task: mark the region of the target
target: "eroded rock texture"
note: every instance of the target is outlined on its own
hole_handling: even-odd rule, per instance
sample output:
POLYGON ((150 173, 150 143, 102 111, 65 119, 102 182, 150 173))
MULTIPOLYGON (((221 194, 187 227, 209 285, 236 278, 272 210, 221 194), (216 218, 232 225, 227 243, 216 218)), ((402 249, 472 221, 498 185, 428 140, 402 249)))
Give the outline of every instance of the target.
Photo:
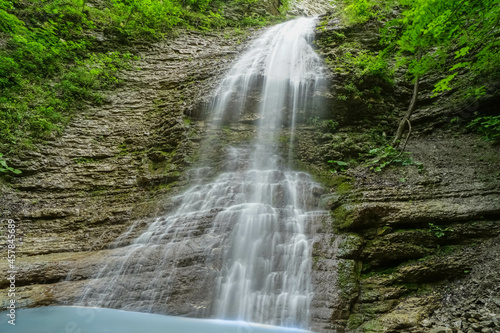
MULTIPOLYGON (((312 313, 312 329, 318 332, 495 332, 500 330, 499 274, 500 196, 500 148, 474 135, 446 126, 454 116, 471 116, 470 108, 456 103, 453 93, 435 101, 428 90, 438 77, 425 78, 418 108, 411 120, 414 131, 406 147, 423 166, 389 167, 380 173, 372 172, 363 164, 332 177, 332 160, 349 162, 384 142, 387 135, 391 135, 411 96, 411 84, 404 81, 404 71, 396 75, 394 86, 375 81, 364 82, 357 88, 381 87, 363 100, 350 97, 349 67, 330 74, 330 91, 317 93, 330 106, 327 113, 301 114, 293 148, 301 168, 317 176, 330 193, 323 196, 323 207, 332 211, 332 218, 319 218, 310 231, 314 234, 313 265, 314 297, 312 313)), ((183 33, 177 38, 164 43, 139 45, 141 70, 122 73, 125 85, 108 94, 109 103, 99 108, 90 107, 77 116, 62 136, 13 161, 12 165, 23 170, 22 176, 14 179, 11 186, 3 183, 0 201, 2 217, 16 219, 23 242, 18 260, 19 306, 37 306, 70 302, 82 293, 85 281, 106 263, 109 244, 127 229, 133 221, 139 221, 133 230, 121 238, 125 245, 157 215, 170 211, 176 204, 170 198, 185 186, 191 174, 184 172, 195 162, 199 149, 212 149, 215 157, 204 161, 216 169, 226 167, 216 159, 226 145, 240 145, 250 141, 254 132, 255 114, 250 112, 236 125, 207 141, 209 146, 200 146, 206 132, 203 110, 220 77, 242 49, 244 36, 228 31, 213 34, 183 33)), ((374 53, 380 49, 376 27, 367 26, 344 29, 334 20, 328 20, 318 31, 318 52, 330 61, 339 55, 339 46, 346 42, 355 42, 374 53)), ((195 257, 188 257, 182 263, 193 268, 180 278, 187 283, 175 290, 178 303, 187 305, 178 314, 189 314, 197 302, 194 296, 208 291, 189 288, 194 271, 205 269, 195 257)), ((472 105, 480 110, 494 107, 499 100, 493 86, 484 99, 472 105)), ((289 141, 278 142, 282 151, 289 151, 289 141)), ((6 271, 6 261, 1 259, 0 270, 6 271)), ((1 276, 0 287, 5 288, 8 282, 1 276)), ((8 300, 3 288, 1 301, 8 300)), ((258 93, 250 97, 258 101, 258 93)), ((354 53, 357 46, 349 46, 354 53)))
MULTIPOLYGON (((141 68, 120 73, 124 83, 116 90, 105 92, 108 101, 101 107, 90 106, 77 115, 61 136, 11 161, 12 165, 22 170, 22 174, 9 184, 2 184, 1 209, 2 217, 16 220, 20 250, 16 263, 19 269, 17 285, 20 289, 19 306, 32 306, 64 303, 79 293, 81 285, 77 282, 60 286, 71 271, 74 280, 83 280, 95 274, 110 243, 123 233, 133 221, 141 220, 130 236, 143 229, 151 217, 170 210, 174 204, 168 200, 162 200, 166 194, 173 195, 189 181, 189 174, 183 173, 194 163, 204 131, 203 111, 221 76, 244 46, 241 42, 249 35, 227 30, 212 34, 185 31, 176 38, 161 43, 134 45, 141 60, 133 66, 141 68)), ((0 283, 4 288, 8 282, 3 274, 0 283)), ((0 267, 6 272, 7 260, 2 260, 0 267)), ((7 301, 7 297, 2 297, 2 302, 7 301)))
MULTIPOLYGON (((343 263, 331 268, 339 271, 335 283, 340 295, 328 304, 335 311, 324 331, 334 328, 338 331, 377 332, 495 332, 500 330, 499 312, 497 297, 500 224, 500 175, 498 171, 500 149, 498 144, 482 141, 480 137, 450 124, 452 117, 464 124, 476 110, 485 115, 494 110, 493 104, 498 103, 498 85, 489 81, 487 97, 473 102, 460 100, 460 89, 433 100, 430 92, 442 73, 434 73, 423 79, 418 109, 411 119, 413 131, 405 150, 412 153, 413 165, 388 167, 379 172, 370 171, 375 157, 366 153, 386 143, 385 136, 395 132, 398 117, 403 114, 411 97, 411 84, 403 79, 404 69, 395 75, 395 85, 391 86, 379 78, 369 77, 363 81, 355 78, 352 65, 339 62, 346 49, 354 54, 361 52, 378 52, 380 48, 376 23, 346 28, 336 18, 325 16, 318 30, 318 50, 332 65, 330 92, 343 96, 332 103, 331 116, 338 124, 332 124, 328 116, 311 120, 300 129, 297 150, 298 157, 310 172, 316 173, 332 189, 323 199, 325 207, 332 210, 333 222, 326 227, 336 235, 337 261, 343 263), (340 167, 328 160, 346 161, 351 168, 343 173, 340 167), (325 175, 323 169, 327 166, 343 176, 325 175)), ((319 286, 327 285, 334 290, 327 281, 320 281, 319 286)))

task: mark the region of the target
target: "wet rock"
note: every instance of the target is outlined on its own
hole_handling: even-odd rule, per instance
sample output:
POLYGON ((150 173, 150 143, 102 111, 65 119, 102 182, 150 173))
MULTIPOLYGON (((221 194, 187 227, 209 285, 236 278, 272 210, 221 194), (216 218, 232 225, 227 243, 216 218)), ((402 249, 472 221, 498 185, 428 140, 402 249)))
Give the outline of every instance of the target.
POLYGON ((432 325, 432 321, 429 320, 429 319, 425 319, 421 321, 420 326, 426 327, 430 327, 432 325))
POLYGON ((323 209, 332 210, 340 206, 342 196, 337 194, 328 194, 323 196, 322 197, 319 206, 325 208, 323 209))
POLYGON ((453 322, 452 325, 453 327, 457 329, 457 330, 462 328, 462 322, 461 320, 457 320, 453 322))
MULTIPOLYGON (((100 250, 108 248, 134 221, 143 221, 175 207, 170 202, 162 203, 166 193, 174 193, 185 184, 187 177, 182 174, 190 165, 204 133, 204 121, 186 121, 187 116, 203 113, 203 106, 232 60, 244 47, 244 37, 231 29, 208 35, 185 31, 176 38, 152 44, 135 45, 141 60, 132 67, 141 67, 140 71, 133 69, 120 73, 123 84, 115 90, 102 92, 106 101, 102 106, 89 106, 77 114, 59 137, 38 146, 36 152, 24 151, 14 162, 24 173, 12 180, 11 187, 2 188, 0 198, 1 218, 8 217, 17 220, 22 251, 17 259, 20 267, 17 283, 27 291, 20 304, 31 306, 70 303, 80 289, 79 281, 87 279, 95 273, 102 262, 100 250), (75 281, 61 285, 71 270, 75 281), (59 292, 60 287, 68 293, 59 292)), ((148 224, 139 222, 119 243, 123 246, 148 224)), ((193 305, 184 305, 185 297, 176 300, 186 313, 193 313, 193 305)), ((183 258, 186 267, 197 267, 197 259, 183 258)), ((0 278, 0 285, 5 286, 7 282, 0 278)))
POLYGON ((429 333, 453 333, 453 330, 447 327, 437 327, 430 330, 429 333))
POLYGON ((364 242, 363 238, 358 235, 354 234, 347 234, 339 239, 339 243, 338 247, 337 256, 338 258, 347 259, 358 259, 361 253, 364 242))
POLYGON ((395 244, 381 240, 376 242, 371 243, 365 247, 361 256, 364 262, 369 263, 372 267, 394 265, 408 260, 421 258, 432 253, 434 251, 417 245, 409 244, 395 244))
POLYGON ((493 322, 494 321, 481 321, 480 324, 480 326, 487 327, 493 327, 495 326, 493 322))
POLYGON ((293 15, 314 16, 320 15, 325 13, 331 10, 331 3, 327 0, 304 0, 302 1, 292 0, 290 6, 289 13, 293 15))

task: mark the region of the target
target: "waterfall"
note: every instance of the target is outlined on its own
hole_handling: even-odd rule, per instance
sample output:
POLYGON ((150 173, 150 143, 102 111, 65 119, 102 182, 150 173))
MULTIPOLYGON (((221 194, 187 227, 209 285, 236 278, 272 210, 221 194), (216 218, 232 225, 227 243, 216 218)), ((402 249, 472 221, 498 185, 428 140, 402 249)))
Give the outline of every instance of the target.
POLYGON ((308 229, 314 217, 321 189, 307 173, 294 171, 290 169, 297 117, 304 118, 310 108, 314 107, 314 92, 324 84, 320 59, 311 47, 316 19, 300 18, 270 28, 251 44, 247 52, 242 55, 222 81, 210 106, 213 131, 249 118, 255 125, 255 136, 252 143, 226 148, 224 167, 214 179, 209 176, 214 170, 208 166, 191 170, 192 187, 173 199, 178 208, 171 214, 159 217, 148 226, 145 231, 126 246, 118 246, 124 239, 116 240, 117 248, 111 251, 107 263, 88 284, 79 304, 153 312, 243 320, 285 326, 308 327, 310 305, 313 295, 311 280, 312 253, 312 239, 308 229), (277 144, 282 139, 283 133, 287 133, 288 151, 280 151, 277 144))

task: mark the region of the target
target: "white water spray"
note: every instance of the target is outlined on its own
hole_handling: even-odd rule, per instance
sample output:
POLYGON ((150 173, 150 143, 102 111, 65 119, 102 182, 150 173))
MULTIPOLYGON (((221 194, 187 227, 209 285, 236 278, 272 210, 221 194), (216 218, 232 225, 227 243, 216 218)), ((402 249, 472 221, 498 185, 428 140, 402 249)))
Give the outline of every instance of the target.
POLYGON ((310 45, 316 20, 302 18, 269 28, 236 63, 222 82, 212 105, 214 128, 237 122, 245 115, 252 114, 257 126, 254 142, 248 147, 228 148, 226 170, 213 181, 204 180, 204 168, 191 171, 198 180, 192 188, 176 198, 178 208, 173 214, 158 218, 137 238, 128 246, 115 249, 107 264, 89 285, 80 304, 168 313, 169 301, 180 281, 189 284, 188 278, 179 275, 180 266, 195 262, 205 269, 203 286, 212 288, 210 304, 202 314, 227 319, 237 319, 284 326, 307 327, 313 291, 311 283, 311 237, 307 234, 308 224, 315 214, 308 211, 316 208, 320 186, 313 182, 308 174, 289 170, 297 116, 304 115, 313 104, 314 91, 323 84, 321 62, 310 45), (287 158, 280 156, 277 144, 283 128, 288 128, 290 147, 287 158), (249 104, 249 94, 258 91, 257 103, 249 104))

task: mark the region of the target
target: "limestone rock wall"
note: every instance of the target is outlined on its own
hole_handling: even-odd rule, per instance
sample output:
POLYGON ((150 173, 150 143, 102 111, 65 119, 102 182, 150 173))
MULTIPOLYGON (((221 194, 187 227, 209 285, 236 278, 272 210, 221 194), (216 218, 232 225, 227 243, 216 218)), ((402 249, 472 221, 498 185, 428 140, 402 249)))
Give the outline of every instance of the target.
MULTIPOLYGON (((331 209, 333 220, 323 227, 334 235, 335 241, 317 246, 324 249, 316 253, 318 264, 329 258, 328 251, 336 253, 336 264, 328 269, 338 271, 335 281, 319 281, 318 290, 335 289, 340 293, 328 305, 333 312, 329 322, 318 331, 357 332, 493 332, 500 330, 500 314, 497 300, 498 268, 500 229, 500 175, 498 171, 500 147, 496 144, 482 141, 478 135, 450 125, 450 118, 459 117, 463 123, 471 116, 470 105, 474 105, 474 111, 488 113, 499 100, 498 86, 490 82, 487 96, 471 104, 460 102, 460 90, 432 100, 429 91, 439 78, 439 72, 424 78, 417 111, 412 117, 413 133, 406 148, 413 160, 423 163, 406 166, 391 166, 380 172, 369 171, 372 159, 366 153, 387 143, 386 136, 395 132, 400 115, 404 113, 411 97, 411 85, 404 80, 404 71, 396 72, 394 86, 387 85, 373 77, 369 83, 353 81, 352 68, 338 60, 342 55, 341 45, 353 53, 379 51, 377 28, 373 22, 363 26, 345 27, 332 16, 324 16, 319 26, 316 43, 319 51, 332 65, 330 92, 335 96, 344 95, 332 102, 330 113, 300 125, 297 156, 305 168, 316 175, 331 191, 323 200, 326 208, 331 209), (327 160, 348 161, 346 172, 327 160), (366 98, 360 99, 352 92, 352 82, 366 98), (372 86, 378 86, 381 94, 373 93, 372 86)), ((316 266, 320 272, 326 266, 316 266)))
POLYGON ((327 0, 290 0, 290 8, 288 12, 293 15, 302 16, 315 16, 323 14, 332 10, 332 6, 331 1, 327 0))
MULTIPOLYGON (((17 285, 20 289, 18 306, 62 304, 78 294, 81 284, 75 281, 74 286, 61 285, 70 271, 76 276, 75 280, 84 280, 95 274, 102 263, 103 251, 135 221, 139 221, 136 231, 142 230, 152 218, 171 209, 173 204, 167 199, 187 184, 190 175, 183 172, 196 162, 200 143, 205 133, 202 112, 221 76, 245 45, 244 40, 252 34, 251 30, 243 33, 230 29, 206 34, 188 31, 180 33, 178 37, 154 44, 146 43, 133 45, 141 60, 132 66, 141 68, 120 73, 124 83, 114 91, 104 92, 108 101, 101 107, 90 106, 77 115, 61 136, 11 161, 12 165, 22 170, 23 174, 1 185, 0 208, 1 218, 15 219, 17 225, 19 251, 16 263, 19 271, 17 285)), ((6 251, 1 251, 0 269, 7 271, 6 251)), ((0 289, 7 286, 6 275, 0 276, 0 289)), ((4 288, 0 293, 2 302, 9 302, 4 288)), ((1 244, 6 240, 2 233, 1 244)))
MULTIPOLYGON (((298 167, 314 174, 330 193, 323 196, 323 207, 332 211, 332 218, 325 218, 310 228, 316 239, 313 252, 315 292, 312 313, 312 328, 318 332, 466 332, 470 329, 487 333, 500 329, 498 290, 498 268, 500 225, 500 148, 469 134, 442 125, 462 110, 452 99, 431 100, 429 94, 421 94, 420 107, 413 117, 414 133, 407 146, 415 161, 423 163, 423 170, 414 165, 373 173, 363 163, 345 172, 331 164, 329 160, 350 161, 385 142, 385 137, 395 130, 400 112, 405 109, 411 96, 411 85, 403 80, 404 73, 398 73, 395 87, 376 81, 365 82, 366 88, 378 84, 381 90, 363 100, 350 98, 348 83, 350 72, 330 72, 330 91, 321 95, 328 106, 327 112, 302 115, 294 148, 298 167)), ((81 293, 85 281, 103 265, 108 246, 136 220, 138 226, 122 239, 125 244, 155 216, 168 212, 175 204, 168 199, 188 183, 190 175, 184 171, 197 162, 197 153, 206 132, 203 110, 218 80, 244 46, 247 36, 233 30, 205 33, 187 32, 163 43, 137 45, 141 70, 121 73, 125 83, 118 90, 107 92, 108 102, 100 108, 90 106, 75 118, 62 136, 11 162, 24 172, 10 182, 1 184, 0 208, 1 218, 15 218, 22 241, 18 260, 19 306, 65 304, 81 293), (70 272, 72 282, 64 282, 70 272)), ((337 57, 340 45, 346 41, 356 41, 370 51, 378 51, 377 26, 344 28, 333 18, 323 17, 318 32, 316 46, 321 55, 330 60, 337 57)), ((253 134, 254 115, 250 114, 229 133, 208 141, 216 156, 225 145, 248 142, 253 134)), ((193 297, 199 290, 179 287, 178 303, 197 303, 193 297)), ((486 99, 478 102, 478 108, 493 108, 499 100, 494 88, 486 99)), ((0 277, 1 299, 6 300, 6 277, 0 277)), ((264 10, 271 13, 277 2, 269 0, 264 10)), ((184 260, 190 266, 199 268, 194 257, 184 260)), ((289 151, 288 141, 279 142, 282 151, 289 151)), ((6 271, 6 259, 1 257, 0 270, 6 271)), ((187 306, 179 314, 189 314, 191 307, 187 306)), ((204 161, 217 167, 217 160, 204 161)), ((190 271, 186 270, 185 280, 189 282, 190 271)), ((433 77, 422 85, 431 84, 433 77)))

